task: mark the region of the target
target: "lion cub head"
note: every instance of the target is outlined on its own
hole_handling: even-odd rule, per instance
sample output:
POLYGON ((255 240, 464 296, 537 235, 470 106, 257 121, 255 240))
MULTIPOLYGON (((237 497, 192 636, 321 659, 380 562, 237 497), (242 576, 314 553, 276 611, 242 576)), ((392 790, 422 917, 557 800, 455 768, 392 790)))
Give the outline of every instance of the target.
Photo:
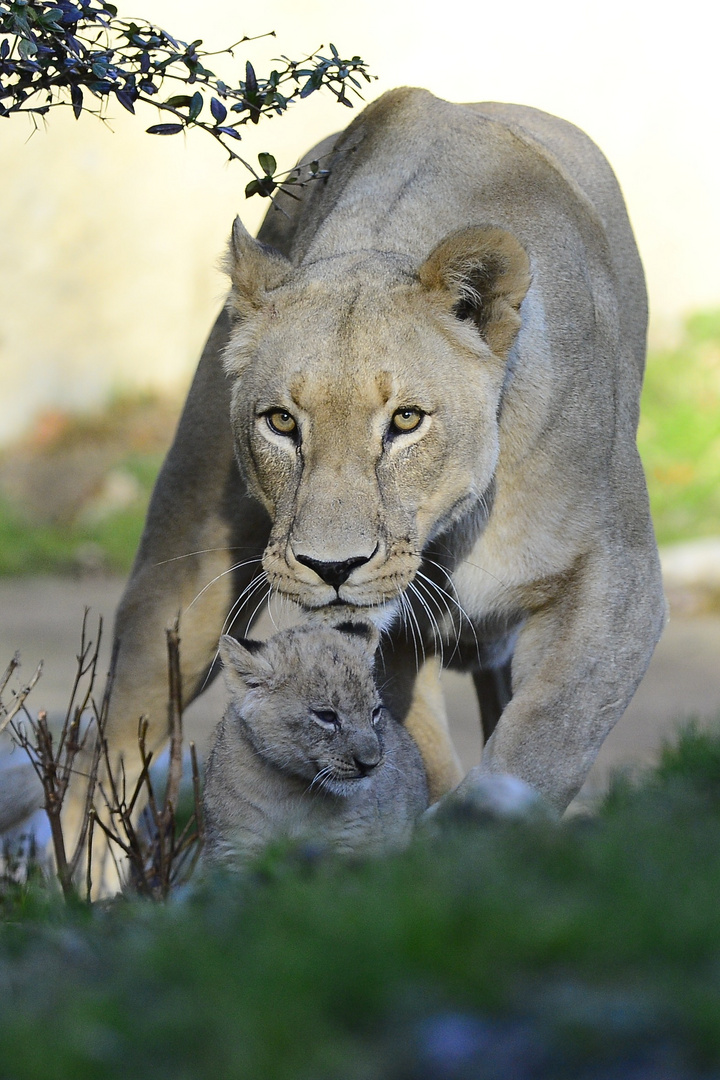
POLYGON ((281 632, 266 642, 238 641, 226 635, 219 642, 225 678, 248 738, 256 754, 284 774, 309 781, 314 789, 336 796, 351 795, 360 780, 370 776, 383 759, 383 734, 387 718, 373 678, 373 658, 380 638, 374 627, 350 622, 337 628, 304 626, 281 632))
POLYGON ((471 228, 449 235, 418 268, 406 256, 373 252, 350 253, 294 268, 285 258, 260 246, 235 222, 229 263, 235 328, 225 355, 228 373, 235 378, 231 412, 238 458, 252 490, 268 509, 273 523, 263 562, 271 586, 310 609, 338 602, 361 606, 382 606, 403 592, 416 574, 425 545, 464 518, 474 518, 492 482, 498 455, 498 413, 507 355, 519 327, 519 308, 529 284, 528 257, 513 236, 498 228, 471 228))

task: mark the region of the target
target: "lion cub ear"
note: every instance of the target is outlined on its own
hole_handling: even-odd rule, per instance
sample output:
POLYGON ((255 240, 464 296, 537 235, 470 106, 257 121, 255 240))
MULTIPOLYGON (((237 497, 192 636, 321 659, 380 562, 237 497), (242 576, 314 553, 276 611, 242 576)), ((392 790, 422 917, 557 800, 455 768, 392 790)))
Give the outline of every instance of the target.
POLYGON ((242 318, 249 316, 262 305, 266 293, 282 284, 291 272, 293 266, 284 256, 250 236, 240 220, 236 216, 233 226, 224 268, 231 278, 232 288, 230 301, 232 312, 242 318))
POLYGON ((232 694, 239 690, 243 693, 250 688, 268 684, 272 680, 273 672, 272 666, 263 655, 263 643, 250 640, 239 641, 228 635, 223 635, 219 642, 219 651, 223 664, 223 671, 227 687, 232 694))
POLYGON ((419 271, 420 283, 429 290, 444 290, 450 297, 453 314, 459 319, 472 321, 492 351, 501 359, 505 359, 520 326, 519 308, 530 284, 529 259, 524 249, 511 233, 496 227, 472 227, 450 234, 431 253, 419 271))
POLYGON ((370 660, 374 657, 380 643, 380 634, 376 627, 371 622, 363 620, 361 621, 345 620, 339 623, 334 624, 334 629, 358 643, 366 652, 370 660))

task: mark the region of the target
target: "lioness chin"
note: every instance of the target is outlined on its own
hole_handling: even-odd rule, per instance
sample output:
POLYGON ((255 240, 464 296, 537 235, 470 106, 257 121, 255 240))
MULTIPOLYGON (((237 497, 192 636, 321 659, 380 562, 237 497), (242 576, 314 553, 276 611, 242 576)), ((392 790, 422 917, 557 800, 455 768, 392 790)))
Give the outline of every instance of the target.
POLYGON ((203 687, 223 628, 244 633, 267 589, 314 610, 343 604, 363 608, 387 627, 385 693, 394 716, 403 719, 422 750, 433 799, 459 778, 437 682, 440 659, 474 672, 485 736, 483 769, 516 775, 562 810, 578 790, 605 736, 622 714, 649 662, 665 617, 659 567, 635 436, 645 347, 646 303, 642 270, 618 185, 604 157, 586 136, 564 121, 518 105, 452 105, 416 88, 390 91, 364 110, 345 132, 313 149, 308 159, 330 152, 328 177, 269 213, 256 242, 235 222, 227 263, 233 289, 203 354, 175 439, 157 484, 134 568, 116 618, 119 658, 110 724, 110 741, 130 752, 139 713, 149 714, 159 739, 163 733, 165 671, 163 627, 182 612, 183 678, 189 698, 203 687))

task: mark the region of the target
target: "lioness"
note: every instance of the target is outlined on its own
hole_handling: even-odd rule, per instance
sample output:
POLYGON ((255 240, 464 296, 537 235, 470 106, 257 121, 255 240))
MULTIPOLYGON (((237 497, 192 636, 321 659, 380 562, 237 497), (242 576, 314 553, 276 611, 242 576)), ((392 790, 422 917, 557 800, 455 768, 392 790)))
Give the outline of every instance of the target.
POLYGON ((312 151, 311 159, 333 149, 328 176, 297 202, 281 200, 285 213, 270 211, 255 242, 236 221, 227 263, 233 288, 204 351, 175 439, 156 485, 139 551, 116 621, 119 660, 109 735, 116 747, 131 750, 139 713, 147 713, 161 738, 166 685, 163 627, 182 611, 184 680, 187 696, 197 695, 214 663, 218 635, 233 621, 242 634, 268 588, 312 610, 335 604, 360 607, 387 631, 385 691, 392 714, 404 720, 423 753, 433 800, 456 784, 460 774, 447 731, 437 676, 441 660, 474 672, 485 734, 483 769, 515 775, 563 810, 578 790, 602 742, 631 699, 662 629, 665 607, 644 479, 635 441, 646 334, 646 298, 642 269, 617 182, 599 149, 573 125, 530 108, 501 104, 450 104, 419 88, 390 91, 364 110, 345 132, 312 151))

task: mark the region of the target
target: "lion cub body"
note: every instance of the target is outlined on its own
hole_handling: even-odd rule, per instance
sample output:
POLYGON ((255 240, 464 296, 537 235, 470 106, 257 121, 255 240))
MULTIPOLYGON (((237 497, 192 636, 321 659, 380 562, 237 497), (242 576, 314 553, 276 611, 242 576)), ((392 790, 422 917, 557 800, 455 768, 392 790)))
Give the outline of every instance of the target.
POLYGON ((415 820, 428 805, 427 783, 420 753, 408 732, 384 710, 372 675, 372 651, 363 631, 351 635, 320 627, 302 627, 282 632, 263 644, 223 638, 220 644, 230 701, 217 733, 207 767, 204 800, 207 835, 206 857, 212 861, 241 861, 258 852, 274 837, 314 837, 343 853, 399 848, 409 841, 415 820))

